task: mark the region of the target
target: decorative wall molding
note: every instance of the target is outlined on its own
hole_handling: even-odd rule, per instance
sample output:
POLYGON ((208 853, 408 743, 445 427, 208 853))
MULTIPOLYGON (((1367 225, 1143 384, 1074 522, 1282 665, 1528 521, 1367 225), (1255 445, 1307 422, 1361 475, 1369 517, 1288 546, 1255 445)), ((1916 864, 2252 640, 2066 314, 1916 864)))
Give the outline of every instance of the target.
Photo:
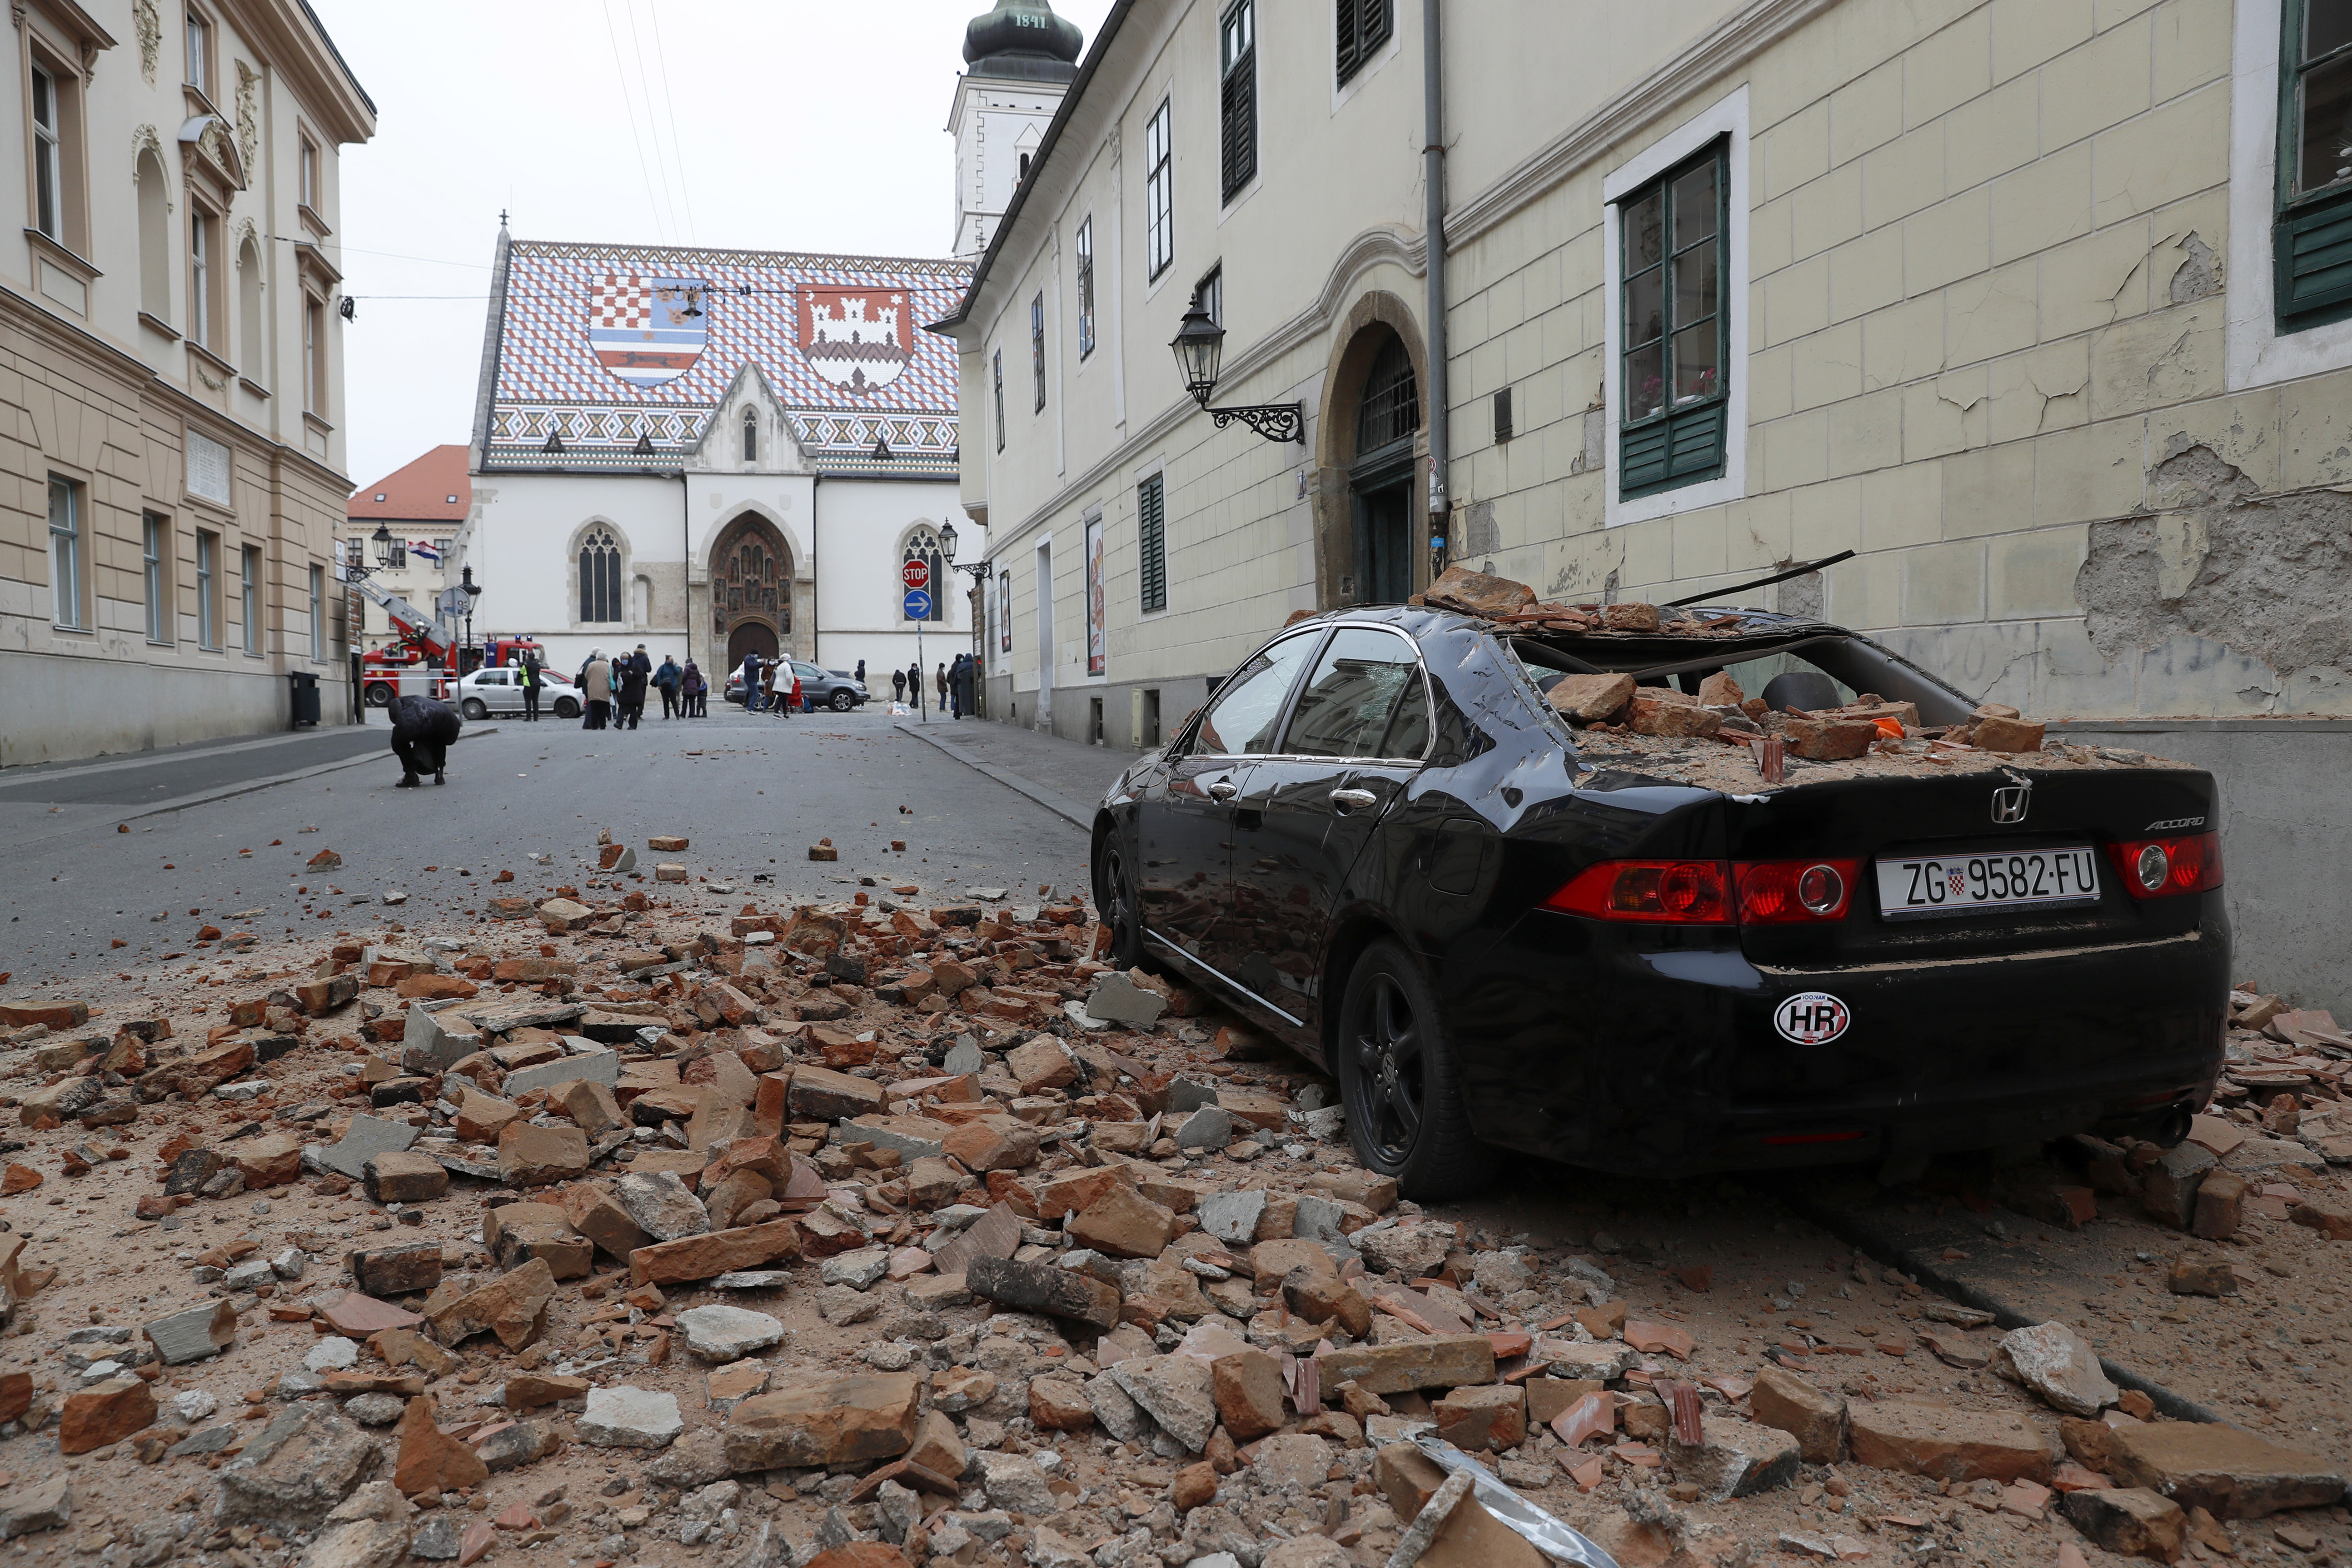
POLYGON ((258 74, 242 59, 235 61, 237 79, 236 98, 236 142, 245 170, 249 173, 255 168, 257 145, 257 85, 259 79, 258 74))
POLYGON ((142 75, 151 88, 156 83, 162 36, 162 24, 155 0, 133 0, 133 25, 140 55, 142 75))

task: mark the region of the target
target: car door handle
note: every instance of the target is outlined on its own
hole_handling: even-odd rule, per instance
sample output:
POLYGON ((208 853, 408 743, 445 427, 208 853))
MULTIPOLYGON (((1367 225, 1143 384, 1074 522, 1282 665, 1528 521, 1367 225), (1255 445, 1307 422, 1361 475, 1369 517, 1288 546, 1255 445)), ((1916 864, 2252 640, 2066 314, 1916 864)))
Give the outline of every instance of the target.
POLYGON ((1220 802, 1228 801, 1235 797, 1239 793, 1239 787, 1231 782, 1220 780, 1207 785, 1207 793, 1213 799, 1220 802))
POLYGON ((1342 788, 1331 792, 1328 798, 1335 808, 1343 814, 1351 809, 1367 808, 1377 805, 1378 796, 1371 791, 1355 788, 1342 788))

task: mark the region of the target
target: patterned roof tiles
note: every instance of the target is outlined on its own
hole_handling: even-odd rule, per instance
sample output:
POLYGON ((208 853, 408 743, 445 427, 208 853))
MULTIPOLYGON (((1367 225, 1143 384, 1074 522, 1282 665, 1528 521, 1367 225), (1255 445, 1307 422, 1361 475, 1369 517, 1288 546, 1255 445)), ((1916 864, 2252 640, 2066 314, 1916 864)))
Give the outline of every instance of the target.
POLYGON ((792 416, 813 460, 867 464, 876 437, 885 432, 899 466, 952 469, 958 371, 954 343, 919 329, 955 307, 971 278, 970 264, 946 260, 510 241, 489 430, 488 466, 620 468, 672 465, 694 441, 745 359, 755 361, 792 416), (670 308, 660 352, 674 355, 680 336, 704 339, 700 353, 683 373, 651 385, 642 371, 627 379, 606 362, 618 358, 610 342, 591 343, 592 316, 612 324, 615 290, 643 289, 670 308), (562 456, 543 453, 550 431, 562 433, 562 456), (654 453, 635 449, 639 436, 650 438, 654 453))

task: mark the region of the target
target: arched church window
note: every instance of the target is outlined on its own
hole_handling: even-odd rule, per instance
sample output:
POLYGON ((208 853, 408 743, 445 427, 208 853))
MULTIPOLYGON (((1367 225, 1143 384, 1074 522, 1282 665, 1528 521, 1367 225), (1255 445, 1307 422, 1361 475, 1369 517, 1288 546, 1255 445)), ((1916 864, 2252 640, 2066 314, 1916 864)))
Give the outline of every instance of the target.
POLYGON ((947 563, 938 534, 928 527, 918 527, 908 538, 901 560, 922 560, 929 568, 930 612, 926 620, 937 624, 945 620, 944 605, 946 601, 945 580, 947 563))
POLYGON ((618 623, 623 619, 621 555, 616 538, 609 529, 599 527, 591 531, 583 542, 578 560, 581 623, 618 623))
POLYGON ((747 465, 758 462, 758 417, 755 410, 745 409, 742 418, 742 459, 747 465))

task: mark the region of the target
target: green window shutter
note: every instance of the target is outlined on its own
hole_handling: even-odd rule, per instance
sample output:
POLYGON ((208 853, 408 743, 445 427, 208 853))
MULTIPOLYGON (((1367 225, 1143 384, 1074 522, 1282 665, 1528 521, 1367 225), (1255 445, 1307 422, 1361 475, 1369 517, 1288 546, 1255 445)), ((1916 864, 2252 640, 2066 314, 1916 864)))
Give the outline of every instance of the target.
POLYGON ((1140 608, 1143 613, 1164 611, 1167 606, 1167 581, 1164 518, 1164 484, 1162 477, 1156 475, 1139 487, 1139 525, 1140 608))
MULTIPOLYGON (((2276 313, 2283 322, 2352 305, 2352 191, 2327 200, 2308 204, 2280 216, 2274 229, 2276 261, 2276 313)), ((2298 325, 2316 324, 2300 320, 2298 325)))

